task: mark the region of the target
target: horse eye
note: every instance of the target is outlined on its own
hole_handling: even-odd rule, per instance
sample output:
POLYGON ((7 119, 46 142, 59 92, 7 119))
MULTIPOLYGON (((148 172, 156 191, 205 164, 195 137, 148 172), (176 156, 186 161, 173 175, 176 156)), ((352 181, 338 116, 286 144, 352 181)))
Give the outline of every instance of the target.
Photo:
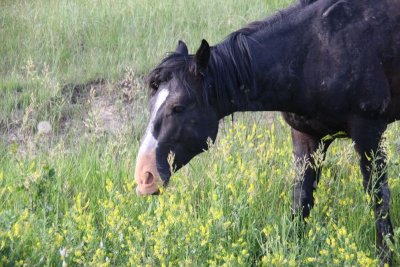
POLYGON ((179 113, 183 112, 185 108, 183 107, 185 106, 177 105, 173 107, 172 110, 173 113, 179 113))
POLYGON ((153 93, 157 91, 159 87, 159 84, 155 82, 151 82, 150 87, 151 88, 153 93))

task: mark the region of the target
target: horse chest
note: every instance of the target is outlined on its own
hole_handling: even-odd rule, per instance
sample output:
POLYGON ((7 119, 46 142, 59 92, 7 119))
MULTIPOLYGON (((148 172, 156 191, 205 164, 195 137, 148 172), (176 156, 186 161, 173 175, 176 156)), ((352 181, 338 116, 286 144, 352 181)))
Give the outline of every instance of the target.
POLYGON ((391 69, 392 70, 386 70, 386 72, 388 79, 390 88, 391 96, 391 100, 389 104, 388 111, 389 117, 389 121, 399 120, 400 118, 400 67, 395 70, 391 69))

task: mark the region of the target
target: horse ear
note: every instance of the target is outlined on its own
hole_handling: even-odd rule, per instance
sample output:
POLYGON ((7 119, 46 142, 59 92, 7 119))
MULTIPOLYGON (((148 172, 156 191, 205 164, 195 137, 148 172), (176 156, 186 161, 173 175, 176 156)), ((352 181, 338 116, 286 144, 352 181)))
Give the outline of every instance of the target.
POLYGON ((194 57, 194 69, 191 70, 197 75, 206 69, 207 68, 211 53, 211 49, 207 41, 203 39, 201 44, 194 57))
POLYGON ((340 0, 327 8, 322 15, 323 22, 328 28, 330 32, 336 32, 342 29, 353 19, 354 19, 354 10, 353 6, 350 1, 342 0, 340 0))
POLYGON ((178 45, 176 49, 176 53, 186 55, 188 55, 188 50, 187 46, 184 41, 180 40, 178 41, 178 45))

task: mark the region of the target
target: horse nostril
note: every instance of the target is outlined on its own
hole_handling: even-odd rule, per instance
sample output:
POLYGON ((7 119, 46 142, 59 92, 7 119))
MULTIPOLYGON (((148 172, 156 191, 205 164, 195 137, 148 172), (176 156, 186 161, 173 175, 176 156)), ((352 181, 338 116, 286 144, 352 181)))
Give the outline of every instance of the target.
POLYGON ((146 172, 144 176, 144 184, 152 184, 154 180, 154 175, 150 172, 146 172))

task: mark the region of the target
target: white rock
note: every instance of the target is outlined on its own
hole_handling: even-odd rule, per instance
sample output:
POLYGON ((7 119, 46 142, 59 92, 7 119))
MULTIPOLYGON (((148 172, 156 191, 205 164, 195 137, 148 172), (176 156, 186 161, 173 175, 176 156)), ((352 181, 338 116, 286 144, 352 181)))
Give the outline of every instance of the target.
POLYGON ((52 129, 52 128, 51 124, 47 121, 43 121, 39 122, 37 127, 38 131, 38 134, 41 135, 41 134, 43 135, 47 135, 51 133, 52 129))

